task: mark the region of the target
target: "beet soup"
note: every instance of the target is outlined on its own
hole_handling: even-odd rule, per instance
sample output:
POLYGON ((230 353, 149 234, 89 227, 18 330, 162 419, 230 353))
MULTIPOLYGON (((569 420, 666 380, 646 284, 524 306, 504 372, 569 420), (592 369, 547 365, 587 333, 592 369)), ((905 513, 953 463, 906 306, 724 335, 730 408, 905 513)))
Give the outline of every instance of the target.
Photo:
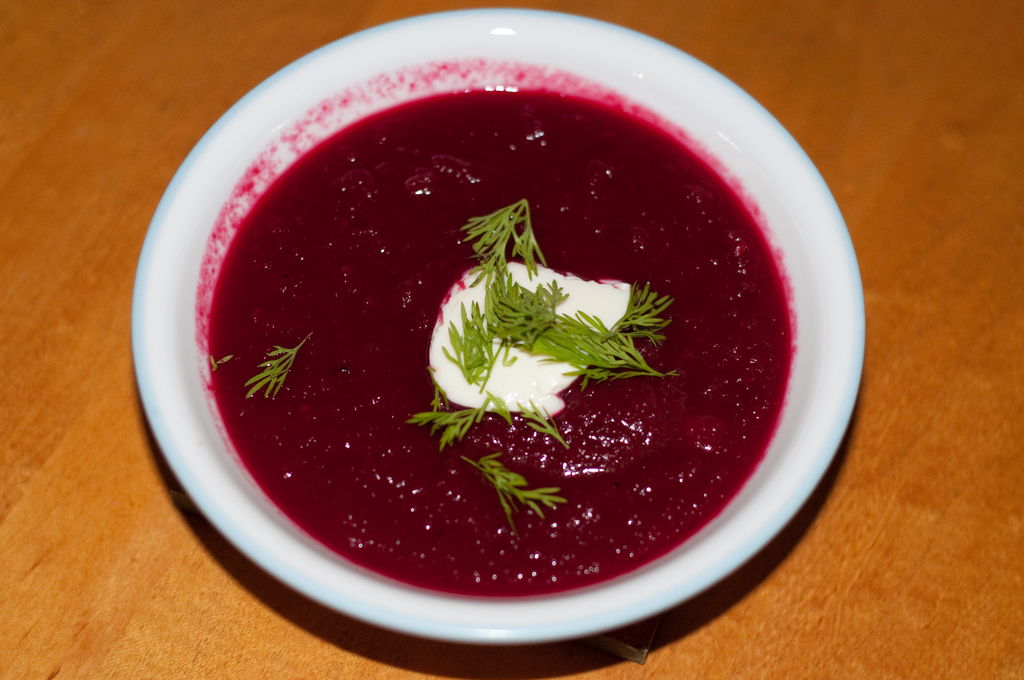
POLYGON ((453 593, 496 596, 541 594, 583 586, 622 574, 673 549, 714 517, 740 488, 762 458, 780 414, 791 362, 790 314, 780 274, 756 222, 726 182, 695 155, 659 128, 602 104, 548 93, 519 91, 444 95, 403 105, 360 121, 317 146, 278 178, 252 208, 230 246, 216 284, 209 322, 212 388, 230 438, 249 471, 273 501, 312 537, 354 562, 402 582, 453 593), (523 199, 529 202, 534 233, 550 268, 588 279, 636 283, 673 298, 662 344, 638 343, 644 358, 667 377, 636 377, 568 387, 561 395, 566 407, 553 418, 568 447, 514 419, 487 416, 460 441, 441 450, 430 430, 407 422, 413 414, 429 410, 435 393, 426 361, 431 334, 448 290, 475 262, 460 229, 470 219, 523 199), (469 462, 499 452, 501 462, 535 487, 554 487, 566 501, 537 513, 519 506, 512 531, 493 485, 469 462), (273 348, 297 349, 281 389, 248 393, 273 348))

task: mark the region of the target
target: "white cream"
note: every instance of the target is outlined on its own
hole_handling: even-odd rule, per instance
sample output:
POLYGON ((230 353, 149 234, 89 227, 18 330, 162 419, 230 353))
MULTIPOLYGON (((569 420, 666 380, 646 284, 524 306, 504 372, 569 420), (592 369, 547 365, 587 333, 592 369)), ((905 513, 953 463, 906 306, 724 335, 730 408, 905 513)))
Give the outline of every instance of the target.
MULTIPOLYGON (((462 309, 464 304, 468 314, 474 301, 483 309, 486 290, 485 281, 471 288, 472 277, 468 273, 452 287, 443 303, 430 343, 429 362, 436 382, 452 402, 467 408, 479 408, 486 400, 486 392, 503 401, 509 411, 521 411, 524 406, 542 409, 552 416, 562 410, 564 403, 558 394, 574 382, 576 376, 565 375, 574 368, 567 363, 551 361, 513 348, 508 355, 516 360, 508 365, 499 357, 484 388, 467 382, 458 366, 445 355, 445 349, 454 355, 448 328, 453 325, 462 333, 462 309)), ((525 265, 510 262, 508 269, 511 276, 521 286, 535 291, 538 285, 548 286, 554 280, 568 297, 557 308, 558 313, 573 316, 580 311, 598 319, 607 327, 613 326, 624 314, 628 305, 630 285, 619 281, 603 282, 586 280, 570 275, 562 275, 541 266, 531 280, 525 265)))

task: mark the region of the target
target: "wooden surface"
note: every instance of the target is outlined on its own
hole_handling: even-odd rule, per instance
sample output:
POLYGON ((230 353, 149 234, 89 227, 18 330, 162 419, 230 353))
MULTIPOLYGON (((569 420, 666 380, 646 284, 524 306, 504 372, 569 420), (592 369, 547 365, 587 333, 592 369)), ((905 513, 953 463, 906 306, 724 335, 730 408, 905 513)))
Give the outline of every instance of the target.
POLYGON ((692 678, 1024 678, 1024 48, 1024 7, 1017 1, 722 0, 549 2, 529 5, 584 14, 647 32, 698 57, 748 90, 792 132, 828 181, 849 224, 865 284, 868 335, 864 382, 851 430, 823 486, 779 539, 727 581, 666 613, 645 666, 622 661, 574 643, 514 648, 462 647, 386 633, 314 605, 264 575, 201 521, 178 512, 169 500, 159 452, 148 438, 134 383, 130 351, 130 300, 136 260, 152 213, 174 171, 206 129, 238 98, 276 70, 323 43, 388 20, 467 4, 414 0, 101 1, 2 0, 0 12, 0 677, 5 678, 692 678))

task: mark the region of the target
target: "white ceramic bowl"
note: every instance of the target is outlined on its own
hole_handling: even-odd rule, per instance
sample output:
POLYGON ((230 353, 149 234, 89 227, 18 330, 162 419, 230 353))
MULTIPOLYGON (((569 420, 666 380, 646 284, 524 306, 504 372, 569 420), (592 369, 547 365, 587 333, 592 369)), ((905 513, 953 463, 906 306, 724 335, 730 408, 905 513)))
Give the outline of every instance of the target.
POLYGON ((244 97, 200 141, 171 182, 155 214, 140 259, 133 304, 133 349, 142 402, 159 446, 185 490, 210 521, 255 563, 305 595, 341 612, 390 629, 438 639, 484 643, 521 643, 570 638, 613 629, 672 607, 721 580, 771 540, 803 504, 832 460, 849 420, 859 385, 864 339, 863 299, 855 257, 843 220, 825 183, 797 144, 771 116, 739 88, 703 64, 665 44, 621 28, 578 17, 532 11, 486 10, 429 15, 378 27, 332 43, 285 68, 244 97), (263 188, 300 154, 331 133, 372 111, 437 92, 538 85, 570 88, 577 94, 617 98, 682 131, 760 212, 792 291, 796 348, 787 398, 779 427, 761 465, 724 511, 689 541, 662 558, 606 583, 550 596, 494 599, 452 596, 410 587, 356 568, 303 534, 267 500, 231 451, 206 386, 209 371, 201 318, 211 292, 201 285, 203 267, 215 270, 236 224, 263 188), (441 72, 429 64, 459 62, 465 67, 441 72), (510 61, 530 68, 508 68, 510 61))

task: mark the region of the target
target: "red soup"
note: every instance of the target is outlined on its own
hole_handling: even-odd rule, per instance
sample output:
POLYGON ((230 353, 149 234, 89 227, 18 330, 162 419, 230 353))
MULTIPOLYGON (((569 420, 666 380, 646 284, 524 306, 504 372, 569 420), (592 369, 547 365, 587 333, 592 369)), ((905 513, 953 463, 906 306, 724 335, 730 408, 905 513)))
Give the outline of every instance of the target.
POLYGON ((213 390, 229 436, 248 469, 270 498, 307 533, 353 562, 407 583, 453 593, 508 596, 547 593, 592 584, 624 573, 677 547, 718 513, 757 467, 776 425, 789 376, 791 341, 789 309, 777 264, 748 209, 723 179, 670 134, 611 107, 569 97, 522 91, 445 95, 393 108, 349 127, 306 154, 260 197, 230 245, 214 292, 209 328, 213 390), (529 202, 534 233, 549 268, 589 279, 636 283, 673 298, 662 344, 637 343, 649 365, 670 375, 574 384, 561 394, 566 407, 553 418, 568 448, 517 418, 486 417, 459 442, 442 450, 429 428, 408 423, 411 415, 431 409, 434 389, 426 360, 430 338, 445 294, 474 262, 460 229, 467 221, 523 199, 529 202), (469 462, 500 452, 500 462, 535 488, 554 487, 565 501, 543 509, 543 516, 521 505, 511 525, 492 484, 469 462), (298 350, 278 392, 248 385, 275 347, 298 350))

